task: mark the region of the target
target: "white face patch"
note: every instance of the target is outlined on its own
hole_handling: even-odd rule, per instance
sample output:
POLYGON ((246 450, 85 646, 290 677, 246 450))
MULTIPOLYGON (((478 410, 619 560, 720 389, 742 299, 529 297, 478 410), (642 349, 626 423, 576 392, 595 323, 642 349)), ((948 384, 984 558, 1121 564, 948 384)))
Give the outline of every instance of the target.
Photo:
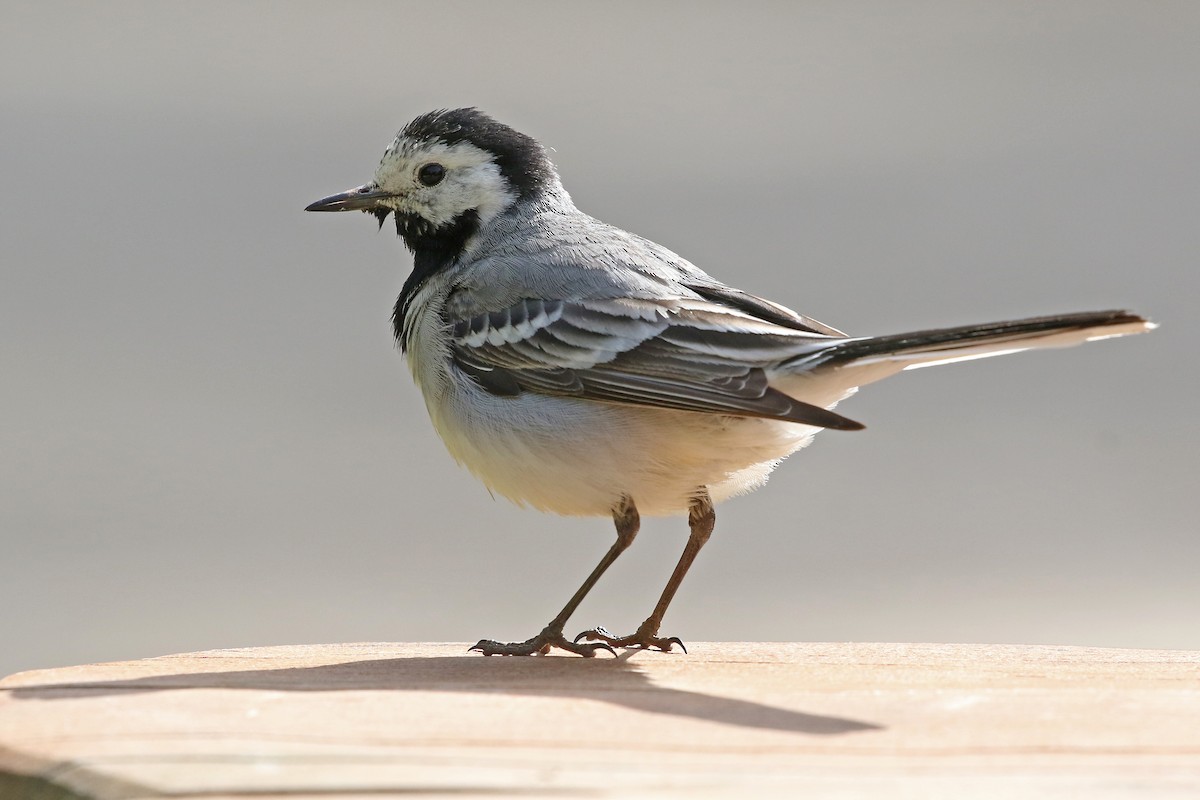
POLYGON ((375 176, 375 182, 379 189, 397 195, 385 202, 399 212, 416 214, 437 227, 451 222, 468 210, 476 209, 481 224, 485 224, 512 205, 518 195, 503 176, 489 153, 468 142, 461 142, 451 145, 436 141, 415 141, 403 136, 396 139, 385 151, 375 176), (418 178, 419 168, 433 162, 445 168, 445 178, 435 186, 425 186, 418 178))

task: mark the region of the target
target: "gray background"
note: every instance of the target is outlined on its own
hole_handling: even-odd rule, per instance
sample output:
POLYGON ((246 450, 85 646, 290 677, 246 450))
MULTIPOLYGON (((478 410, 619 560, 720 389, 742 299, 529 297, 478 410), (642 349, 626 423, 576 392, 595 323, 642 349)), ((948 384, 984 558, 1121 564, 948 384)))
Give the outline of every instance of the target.
MULTIPOLYGON (((828 433, 780 468, 766 490, 721 506, 717 531, 668 615, 665 632, 692 639, 985 641, 1200 648, 1196 262, 1200 247, 1200 6, 1194 3, 785 3, 738 8, 687 6, 383 4, 4 4, 0 38, 0 270, 0 608, 0 671, 217 647, 327 641, 526 638, 551 617, 612 540, 608 520, 551 518, 495 500, 445 454, 390 337, 388 313, 410 264, 397 238, 362 215, 305 215, 307 202, 369 179, 384 145, 407 119, 436 107, 475 104, 552 146, 566 185, 582 209, 672 247, 719 277, 857 334, 1125 305, 1164 323, 1150 336, 912 373, 866 390, 841 409, 871 426, 864 434, 828 433)), ((649 611, 686 537, 681 520, 653 520, 571 623, 631 630, 649 611)))

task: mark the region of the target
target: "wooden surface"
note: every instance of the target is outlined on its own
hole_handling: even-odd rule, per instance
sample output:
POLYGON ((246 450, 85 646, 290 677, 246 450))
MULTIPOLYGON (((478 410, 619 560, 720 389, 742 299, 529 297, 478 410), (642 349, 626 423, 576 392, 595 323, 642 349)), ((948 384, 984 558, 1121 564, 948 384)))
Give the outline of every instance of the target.
POLYGON ((466 644, 362 644, 241 649, 21 673, 0 681, 0 798, 328 798, 531 796, 781 797, 1016 798, 1200 797, 1200 653, 971 645, 697 643, 689 654, 638 653, 621 658, 486 658, 465 653, 466 644))

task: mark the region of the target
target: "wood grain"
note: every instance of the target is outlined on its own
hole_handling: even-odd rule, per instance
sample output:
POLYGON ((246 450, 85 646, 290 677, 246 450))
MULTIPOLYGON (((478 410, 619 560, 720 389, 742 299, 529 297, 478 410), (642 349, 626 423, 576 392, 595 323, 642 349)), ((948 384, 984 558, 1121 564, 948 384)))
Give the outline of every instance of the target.
POLYGON ((0 683, 0 798, 276 797, 501 796, 531 793, 541 797, 617 796, 792 797, 811 792, 821 797, 1200 797, 1200 653, 1022 646, 870 644, 700 643, 688 655, 639 652, 620 658, 486 658, 465 653, 467 645, 366 643, 225 650, 21 673, 0 683))

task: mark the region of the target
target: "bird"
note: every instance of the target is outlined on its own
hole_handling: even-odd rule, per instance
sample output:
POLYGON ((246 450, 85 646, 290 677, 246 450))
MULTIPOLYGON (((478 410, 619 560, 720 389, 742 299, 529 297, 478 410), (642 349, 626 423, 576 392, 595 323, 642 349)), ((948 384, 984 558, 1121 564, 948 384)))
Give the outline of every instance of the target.
POLYGON ((394 335, 425 402, 430 419, 452 457, 496 493, 522 506, 561 515, 612 517, 617 539, 560 612, 537 634, 519 643, 483 639, 469 650, 488 656, 546 655, 556 649, 586 657, 619 649, 687 650, 680 637, 659 634, 664 615, 697 555, 714 531, 716 503, 761 487, 778 464, 824 429, 851 431, 865 426, 832 410, 858 388, 908 369, 1139 333, 1156 325, 1124 309, 1073 313, 877 336, 852 336, 770 300, 728 286, 659 244, 593 218, 574 206, 544 145, 474 107, 425 112, 404 126, 385 150, 371 181, 307 205, 314 212, 362 211, 375 217, 381 230, 389 216, 413 260, 391 315, 394 335), (638 534, 641 515, 687 516, 690 531, 683 553, 651 614, 628 636, 597 626, 568 640, 564 628, 578 605, 638 534))

